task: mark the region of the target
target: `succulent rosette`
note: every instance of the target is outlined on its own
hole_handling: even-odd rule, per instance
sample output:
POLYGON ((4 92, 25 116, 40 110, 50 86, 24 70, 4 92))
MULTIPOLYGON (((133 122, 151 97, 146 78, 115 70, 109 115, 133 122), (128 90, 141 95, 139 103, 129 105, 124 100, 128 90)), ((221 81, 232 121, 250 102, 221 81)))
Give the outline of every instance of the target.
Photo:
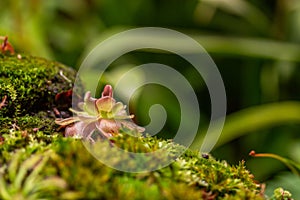
POLYGON ((94 141, 92 135, 97 129, 101 135, 100 136, 108 138, 118 134, 120 129, 124 127, 139 132, 144 132, 144 128, 136 125, 131 119, 135 116, 133 115, 128 115, 126 111, 126 105, 120 102, 116 102, 116 101, 113 97, 113 91, 112 86, 106 85, 103 90, 101 98, 97 99, 92 97, 90 92, 86 92, 84 99, 84 102, 79 102, 78 107, 83 111, 79 111, 72 109, 70 109, 76 116, 64 119, 56 119, 56 123, 62 126, 66 126, 65 135, 68 136, 77 137, 94 141))

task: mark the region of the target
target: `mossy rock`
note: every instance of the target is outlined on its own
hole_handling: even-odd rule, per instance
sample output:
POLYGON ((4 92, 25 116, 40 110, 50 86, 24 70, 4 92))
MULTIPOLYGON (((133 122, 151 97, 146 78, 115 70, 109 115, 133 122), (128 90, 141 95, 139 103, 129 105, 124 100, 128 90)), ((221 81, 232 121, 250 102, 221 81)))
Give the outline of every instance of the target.
MULTIPOLYGON (((243 162, 236 166, 232 166, 224 161, 218 161, 209 155, 202 156, 199 152, 188 150, 168 166, 152 172, 136 173, 129 173, 116 170, 101 163, 90 154, 80 140, 72 138, 65 138, 54 122, 54 116, 48 113, 55 107, 59 107, 54 99, 57 94, 70 89, 71 85, 68 79, 74 81, 75 71, 59 63, 30 56, 24 56, 20 59, 16 56, 5 56, 0 53, 0 98, 7 96, 6 105, 0 109, 0 199, 239 199, 267 199, 260 187, 246 168, 243 162), (66 78, 61 75, 61 71, 66 78)), ((125 131, 110 140, 100 140, 94 145, 100 153, 108 156, 116 162, 130 161, 130 157, 121 157, 113 152, 107 152, 110 146, 114 145, 132 152, 150 152, 171 147, 175 151, 182 151, 182 147, 171 142, 153 137, 132 137, 130 132, 125 131)), ((281 195, 272 197, 274 199, 281 199, 281 195)))
POLYGON ((1 104, 0 111, 0 143, 1 147, 0 158, 0 166, 6 161, 15 150, 24 148, 25 146, 32 145, 38 149, 42 146, 51 143, 53 137, 58 134, 62 134, 56 131, 58 127, 54 122, 55 116, 53 109, 56 108, 66 113, 71 103, 70 101, 71 97, 63 102, 57 100, 56 95, 62 93, 71 89, 76 75, 76 71, 69 67, 57 62, 47 60, 43 58, 26 55, 15 54, 13 55, 0 53, 0 100, 1 104))
POLYGON ((62 92, 71 89, 76 73, 75 71, 57 62, 51 61, 41 58, 25 55, 20 58, 15 55, 6 55, 0 54, 0 98, 3 99, 6 95, 6 105, 0 109, 0 117, 16 117, 23 116, 27 114, 31 115, 40 111, 45 111, 53 109, 55 102, 55 95, 62 92))

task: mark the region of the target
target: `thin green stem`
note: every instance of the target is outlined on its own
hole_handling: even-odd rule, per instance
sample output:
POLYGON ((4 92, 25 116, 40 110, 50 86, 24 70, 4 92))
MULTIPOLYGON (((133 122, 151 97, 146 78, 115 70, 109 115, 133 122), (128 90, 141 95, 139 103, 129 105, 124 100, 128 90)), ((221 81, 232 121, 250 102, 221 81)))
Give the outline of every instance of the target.
POLYGON ((273 158, 280 161, 286 165, 293 173, 299 176, 300 176, 300 164, 297 163, 291 160, 280 156, 275 154, 269 153, 255 153, 255 151, 251 151, 249 154, 250 156, 255 157, 266 157, 273 158))

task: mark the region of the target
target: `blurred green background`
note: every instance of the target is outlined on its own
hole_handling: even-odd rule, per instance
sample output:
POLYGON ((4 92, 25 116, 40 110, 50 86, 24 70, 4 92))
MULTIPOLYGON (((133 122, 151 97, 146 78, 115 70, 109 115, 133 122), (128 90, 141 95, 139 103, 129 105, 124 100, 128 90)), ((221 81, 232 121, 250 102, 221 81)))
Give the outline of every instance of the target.
MULTIPOLYGON (((300 61, 300 1, 296 0, 139 0, 49 0, 0 0, 0 35, 7 35, 10 41, 18 51, 44 57, 62 62, 77 69, 85 55, 100 41, 116 33, 132 28, 150 26, 170 28, 189 35, 201 44, 208 51, 220 70, 226 89, 227 95, 228 115, 223 133, 215 149, 211 152, 214 157, 227 160, 230 164, 236 164, 243 159, 258 181, 266 182, 268 191, 280 186, 284 186, 295 194, 295 198, 300 196, 299 188, 300 182, 299 178, 289 172, 285 166, 277 161, 265 158, 252 159, 247 154, 253 149, 257 152, 268 152, 278 154, 300 162, 300 61)), ((199 130, 199 139, 207 125, 210 114, 210 102, 207 90, 200 76, 196 76, 193 69, 188 63, 177 56, 163 52, 133 52, 123 56, 113 63, 106 75, 107 82, 126 69, 136 65, 151 62, 163 63, 174 68, 187 77, 196 92, 200 101, 201 119, 199 130)), ((137 116, 137 121, 142 125, 149 123, 148 110, 153 103, 160 103, 166 107, 168 119, 163 131, 159 135, 166 138, 171 137, 171 133, 177 131, 180 115, 177 102, 173 94, 164 87, 155 85, 143 87, 131 107, 137 116)), ((196 141, 192 148, 198 148, 200 142, 196 141)))

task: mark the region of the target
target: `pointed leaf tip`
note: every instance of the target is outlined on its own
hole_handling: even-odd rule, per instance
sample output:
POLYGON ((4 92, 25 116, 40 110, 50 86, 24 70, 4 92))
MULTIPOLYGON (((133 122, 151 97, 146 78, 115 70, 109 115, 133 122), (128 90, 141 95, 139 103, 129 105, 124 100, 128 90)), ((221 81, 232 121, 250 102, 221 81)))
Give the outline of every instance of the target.
POLYGON ((107 97, 105 96, 113 97, 113 90, 111 85, 106 85, 103 90, 102 95, 102 97, 107 97))

